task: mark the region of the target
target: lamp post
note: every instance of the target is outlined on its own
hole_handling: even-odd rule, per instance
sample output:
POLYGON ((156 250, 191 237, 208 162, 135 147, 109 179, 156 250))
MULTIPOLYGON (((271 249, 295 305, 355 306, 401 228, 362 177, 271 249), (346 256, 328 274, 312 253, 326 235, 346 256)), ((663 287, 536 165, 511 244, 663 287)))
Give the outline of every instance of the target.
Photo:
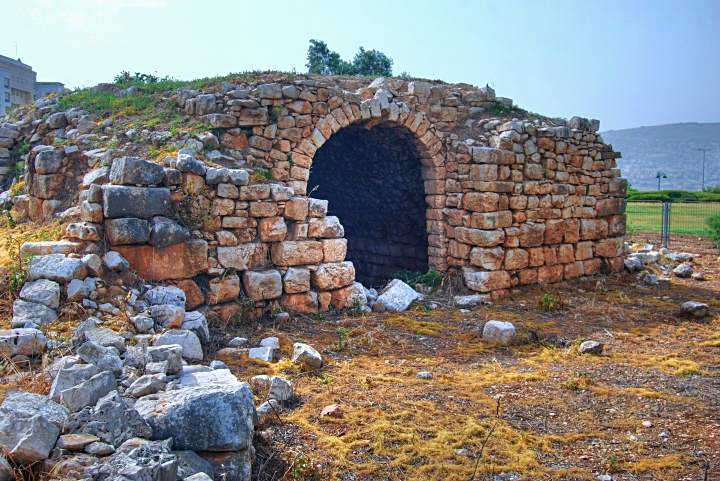
POLYGON ((705 185, 705 168, 706 152, 710 151, 712 149, 706 148, 698 148, 697 150, 702 152, 703 154, 702 167, 702 186, 701 191, 704 191, 705 185))
POLYGON ((656 177, 658 182, 658 186, 657 190, 659 191, 660 189, 661 179, 667 179, 667 175, 661 171, 659 171, 656 173, 656 177))

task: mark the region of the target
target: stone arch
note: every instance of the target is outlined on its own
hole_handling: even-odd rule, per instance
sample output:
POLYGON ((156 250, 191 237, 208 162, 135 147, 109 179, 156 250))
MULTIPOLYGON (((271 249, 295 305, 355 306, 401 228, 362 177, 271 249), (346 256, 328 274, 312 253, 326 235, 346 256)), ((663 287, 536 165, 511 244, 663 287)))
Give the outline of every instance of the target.
POLYGON ((306 143, 299 146, 307 161, 308 174, 300 189, 309 195, 328 200, 330 214, 337 213, 346 229, 348 244, 348 258, 355 261, 358 279, 369 284, 379 284, 396 270, 425 270, 429 268, 442 272, 446 271, 446 241, 443 223, 443 208, 445 204, 445 172, 443 144, 434 132, 424 113, 414 111, 402 102, 381 102, 373 98, 359 104, 345 103, 318 120, 314 126, 311 149, 306 143), (407 178, 418 186, 387 183, 387 201, 404 203, 404 208, 390 209, 362 216, 365 220, 347 217, 352 210, 348 202, 339 201, 338 190, 356 191, 350 197, 368 202, 382 192, 376 191, 362 193, 357 191, 368 188, 367 182, 355 189, 353 183, 368 180, 361 169, 347 174, 356 176, 343 183, 344 173, 327 165, 317 166, 316 161, 327 163, 333 155, 338 156, 337 144, 349 143, 360 149, 365 149, 375 159, 373 167, 395 178, 395 183, 407 178), (382 224, 390 223, 394 213, 404 220, 395 233, 398 242, 386 237, 373 240, 369 237, 358 238, 358 231, 368 229, 368 223, 377 221, 375 235, 382 235, 382 224), (313 191, 314 186, 308 182, 320 174, 310 174, 314 163, 316 172, 326 172, 325 180, 331 179, 336 188, 313 191), (396 156, 391 159, 403 166, 381 166, 378 157, 388 158, 393 148, 396 156), (424 251, 422 260, 416 253, 421 243, 424 251), (386 141, 396 142, 392 149, 386 141), (398 176, 403 168, 408 170, 405 174, 398 176), (368 139, 363 139, 363 132, 368 132, 368 139), (372 149, 368 143, 377 142, 372 149), (414 239, 419 233, 423 239, 414 239))

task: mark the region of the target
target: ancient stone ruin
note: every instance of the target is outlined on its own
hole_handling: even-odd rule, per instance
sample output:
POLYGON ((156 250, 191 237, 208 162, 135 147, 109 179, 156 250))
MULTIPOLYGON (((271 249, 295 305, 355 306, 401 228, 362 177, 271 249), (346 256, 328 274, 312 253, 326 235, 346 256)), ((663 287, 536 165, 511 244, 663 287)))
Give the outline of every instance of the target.
MULTIPOLYGON (((31 143, 25 174, 28 191, 9 200, 15 221, 45 219, 74 206, 81 218, 67 227, 66 242, 26 247, 27 254, 118 252, 144 280, 175 284, 199 305, 208 304, 227 315, 236 312, 236 298, 246 296, 260 312, 275 302, 287 310, 305 312, 349 307, 365 299, 364 287, 380 287, 399 271, 434 271, 461 278, 468 289, 491 297, 502 295, 514 286, 557 281, 622 269, 625 182, 616 166, 617 153, 597 135, 598 122, 575 117, 567 121, 530 117, 508 118, 510 99, 498 98, 490 87, 379 78, 373 81, 354 78, 307 77, 253 84, 225 85, 207 92, 182 88, 173 95, 179 114, 207 123, 207 132, 187 137, 178 144, 179 152, 159 163, 120 154, 108 146, 84 151, 78 144, 54 147, 53 137, 96 140, 112 123, 78 109, 62 111, 52 102, 40 106, 29 121, 0 128, 0 156, 7 156, 23 137, 31 143)), ((127 137, 161 144, 168 132, 132 131, 127 137)))

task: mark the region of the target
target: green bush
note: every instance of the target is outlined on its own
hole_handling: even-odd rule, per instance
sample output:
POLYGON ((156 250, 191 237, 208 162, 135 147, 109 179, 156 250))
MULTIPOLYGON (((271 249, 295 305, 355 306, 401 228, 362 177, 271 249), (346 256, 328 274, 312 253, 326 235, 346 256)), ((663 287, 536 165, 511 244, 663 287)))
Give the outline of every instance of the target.
POLYGON ((657 201, 674 202, 700 201, 705 202, 720 202, 720 192, 709 191, 701 192, 697 192, 680 190, 645 191, 641 192, 633 189, 628 191, 627 200, 632 201, 653 200, 657 201))
POLYGON ((706 223, 710 231, 710 235, 716 245, 720 248, 720 214, 716 214, 706 219, 706 223))

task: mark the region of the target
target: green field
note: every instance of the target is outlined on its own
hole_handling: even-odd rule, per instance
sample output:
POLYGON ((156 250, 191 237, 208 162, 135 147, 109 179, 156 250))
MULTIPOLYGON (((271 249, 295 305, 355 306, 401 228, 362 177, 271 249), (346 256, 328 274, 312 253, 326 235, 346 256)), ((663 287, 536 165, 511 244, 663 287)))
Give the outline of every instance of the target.
MULTIPOLYGON (((671 203, 670 226, 671 233, 692 235, 702 237, 709 237, 710 233, 705 219, 715 214, 720 214, 720 203, 706 202, 696 203, 671 203)), ((662 202, 628 202, 626 207, 627 219, 627 232, 631 234, 635 233, 646 232, 660 233, 662 221, 662 202)))

